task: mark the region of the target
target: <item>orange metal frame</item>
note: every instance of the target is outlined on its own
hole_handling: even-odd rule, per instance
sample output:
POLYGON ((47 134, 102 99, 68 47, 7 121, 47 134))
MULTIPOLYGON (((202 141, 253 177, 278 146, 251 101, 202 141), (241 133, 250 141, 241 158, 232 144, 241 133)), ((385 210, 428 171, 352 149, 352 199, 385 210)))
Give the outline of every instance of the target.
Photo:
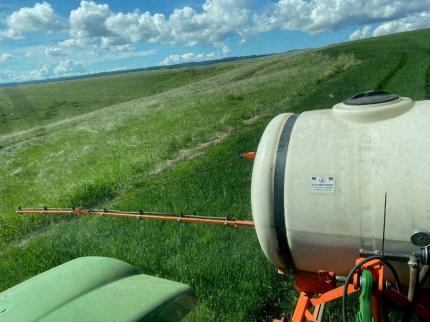
MULTIPOLYGON (((294 274, 295 285, 300 294, 295 310, 292 317, 291 322, 306 322, 304 321, 318 322, 325 304, 331 301, 342 298, 344 290, 344 286, 336 287, 336 276, 333 272, 321 271, 316 274, 312 273, 298 272, 294 274)), ((374 284, 375 286, 372 293, 372 313, 374 322, 378 322, 382 321, 382 304, 388 302, 401 309, 405 309, 410 304, 406 296, 389 286, 386 290, 384 286, 385 281, 384 276, 384 264, 378 260, 372 260, 362 266, 360 270, 367 269, 372 273, 374 284)), ((425 321, 430 321, 430 295, 423 291, 418 294, 418 299, 414 306, 414 311, 418 317, 425 321)), ((359 291, 359 282, 360 271, 354 274, 352 283, 348 284, 347 294, 351 294, 359 291)), ((273 322, 288 321, 285 319, 280 320, 273 320, 273 322)), ((362 261, 360 257, 357 262, 362 261)))
POLYGON ((242 154, 243 159, 244 158, 251 159, 255 159, 256 157, 256 152, 249 152, 242 154))

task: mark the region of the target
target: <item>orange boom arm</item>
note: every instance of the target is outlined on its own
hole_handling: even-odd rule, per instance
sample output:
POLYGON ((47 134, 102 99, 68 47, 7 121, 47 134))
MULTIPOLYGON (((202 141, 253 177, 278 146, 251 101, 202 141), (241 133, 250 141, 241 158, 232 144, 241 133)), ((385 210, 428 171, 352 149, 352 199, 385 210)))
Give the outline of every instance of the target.
POLYGON ((217 217, 199 216, 168 213, 146 212, 141 211, 139 212, 127 212, 104 210, 91 210, 80 208, 70 208, 66 209, 54 208, 19 208, 15 213, 22 215, 35 215, 39 214, 44 215, 66 215, 89 216, 99 216, 114 217, 144 219, 149 219, 167 221, 172 221, 194 223, 201 223, 241 227, 247 227, 254 228, 254 222, 245 220, 233 219, 226 217, 217 217))

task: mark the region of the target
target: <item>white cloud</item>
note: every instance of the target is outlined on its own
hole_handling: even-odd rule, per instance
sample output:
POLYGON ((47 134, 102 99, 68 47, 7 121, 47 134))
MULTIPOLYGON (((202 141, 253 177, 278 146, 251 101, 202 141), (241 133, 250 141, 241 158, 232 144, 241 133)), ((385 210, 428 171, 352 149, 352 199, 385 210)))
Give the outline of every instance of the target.
POLYGON ((9 54, 5 53, 0 53, 0 63, 4 63, 13 59, 13 56, 9 54))
POLYGON ((402 18, 414 13, 430 9, 430 2, 419 0, 400 1, 384 0, 327 0, 313 1, 291 0, 279 0, 274 6, 271 14, 257 18, 257 20, 263 19, 265 25, 271 28, 278 27, 283 29, 304 31, 313 34, 326 31, 338 30, 346 26, 353 25, 367 24, 402 18))
POLYGON ((62 48, 56 47, 46 47, 44 51, 46 56, 52 56, 57 57, 66 56, 66 54, 63 50, 62 48))
POLYGON ((430 10, 428 11, 424 11, 420 13, 396 20, 390 21, 383 23, 379 26, 373 31, 373 36, 379 36, 399 32, 413 30, 417 29, 430 27, 430 10))
POLYGON ((25 33, 39 31, 58 31, 64 29, 64 25, 54 11, 51 5, 45 1, 41 3, 37 3, 32 7, 24 7, 11 13, 6 19, 6 29, 0 32, 0 36, 11 38, 22 38, 25 33))
POLYGON ((364 26, 364 27, 353 32, 349 37, 350 40, 360 39, 370 37, 380 36, 394 33, 413 30, 430 27, 430 10, 428 11, 423 11, 419 13, 410 15, 406 17, 389 21, 384 22, 375 27, 368 25, 364 26))
POLYGON ((27 70, 23 71, 18 71, 11 69, 0 69, 0 82, 18 82, 34 80, 38 80, 48 78, 50 75, 49 65, 44 65, 38 69, 27 70))
POLYGON ((226 57, 229 54, 230 50, 227 46, 225 46, 219 50, 207 53, 201 53, 195 54, 197 53, 190 52, 183 54, 172 54, 168 56, 163 60, 159 62, 159 66, 165 66, 184 63, 192 62, 196 62, 210 60, 218 59, 226 57))
POLYGON ((117 61, 123 59, 132 58, 136 58, 140 57, 141 58, 155 55, 158 51, 154 49, 137 51, 134 48, 126 49, 120 47, 115 47, 108 49, 110 50, 104 49, 98 50, 100 49, 95 48, 89 52, 90 57, 87 56, 85 61, 90 64, 98 62, 109 61, 117 61))
POLYGON ((224 47, 223 45, 221 52, 222 52, 222 56, 224 56, 224 57, 228 55, 228 53, 229 55, 231 51, 229 47, 225 45, 224 47))
POLYGON ((366 38, 370 36, 371 35, 372 27, 368 25, 358 30, 357 30, 350 34, 349 39, 350 40, 354 40, 366 38))
POLYGON ((203 12, 197 13, 194 9, 187 7, 180 9, 176 9, 169 17, 168 21, 169 33, 166 37, 168 42, 189 45, 193 45, 209 43, 220 43, 230 36, 237 35, 242 36, 242 29, 250 23, 251 10, 249 8, 248 1, 242 0, 207 0, 203 5, 203 12))
POLYGON ((9 69, 0 69, 0 82, 10 82, 17 81, 16 78, 16 71, 9 69))
POLYGON ((155 42, 193 46, 191 45, 220 43, 230 36, 235 35, 241 35, 243 26, 247 25, 250 15, 247 0, 206 0, 202 7, 202 11, 198 12, 192 8, 188 7, 176 9, 167 17, 163 14, 135 11, 126 13, 120 12, 116 13, 112 11, 107 4, 101 4, 84 0, 77 9, 71 11, 69 22, 72 39, 62 45, 85 45, 92 42, 99 42, 103 48, 141 42, 155 42))
POLYGON ((83 41, 78 39, 71 38, 63 41, 60 41, 58 44, 59 47, 65 48, 84 47, 91 44, 87 41, 83 41))
POLYGON ((86 71, 85 70, 82 65, 70 59, 67 59, 62 61, 54 68, 53 73, 56 77, 62 77, 76 75, 82 74, 86 71))
POLYGON ((26 79, 29 79, 36 80, 49 78, 51 75, 51 69, 49 65, 45 64, 39 69, 34 69, 29 72, 29 76, 26 76, 26 79))
POLYGON ((151 15, 149 12, 142 13, 136 12, 131 13, 123 13, 111 14, 106 20, 105 24, 107 28, 111 33, 109 37, 104 37, 103 41, 105 45, 114 44, 121 44, 129 42, 133 43, 142 42, 161 40, 163 34, 167 32, 165 16, 160 14, 151 15))
POLYGON ((92 1, 81 1, 80 6, 76 9, 71 11, 69 20, 70 26, 70 32, 71 36, 77 39, 84 39, 96 37, 101 37, 110 35, 110 32, 106 29, 105 24, 106 19, 112 14, 108 5, 106 4, 98 4, 92 1))
MULTIPOLYGON (((107 4, 86 0, 82 0, 77 8, 71 11, 69 17, 69 30, 71 38, 58 45, 64 47, 83 47, 95 44, 103 48, 139 43, 152 42, 191 46, 206 44, 220 44, 230 37, 235 35, 243 39, 247 39, 257 34, 275 29, 300 30, 311 34, 342 29, 347 26, 363 26, 373 24, 381 24, 381 28, 375 34, 389 33, 393 30, 407 30, 429 24, 425 23, 418 24, 411 21, 403 21, 422 13, 430 13, 430 2, 421 0, 396 1, 390 0, 280 0, 268 3, 264 10, 257 11, 252 5, 252 0, 205 0, 200 10, 189 7, 177 8, 169 15, 157 13, 142 12, 137 9, 130 12, 114 12, 107 4)), ((65 25, 55 13, 49 2, 40 2, 31 7, 24 7, 10 14, 5 21, 7 28, 0 32, 1 37, 20 38, 26 33, 40 30, 55 31, 64 29, 65 25)), ((367 36, 368 28, 363 27, 351 35, 351 39, 367 36)))
MULTIPOLYGON (((200 11, 189 7, 177 8, 169 15, 139 11, 127 12, 113 12, 109 5, 83 0, 78 8, 71 11, 69 22, 71 38, 61 45, 66 46, 87 46, 95 43, 104 48, 145 42, 149 43, 153 42, 190 46, 208 44, 221 44, 228 38, 236 35, 243 39, 247 39, 257 34, 275 29, 299 30, 313 34, 328 31, 338 30, 350 25, 383 24, 394 20, 407 18, 425 10, 430 11, 430 2, 419 0, 400 1, 384 0, 312 0, 308 1, 300 0, 281 0, 268 4, 267 8, 259 12, 252 8, 249 0, 205 0, 200 11)), ((355 39, 368 36, 371 27, 364 27, 351 35, 351 39, 355 39)), ((395 29, 401 27, 382 25, 386 29, 395 29)))
POLYGON ((0 82, 19 82, 37 80, 47 79, 57 77, 63 77, 79 75, 84 74, 89 72, 85 68, 85 66, 70 59, 65 59, 57 65, 47 64, 42 65, 40 68, 33 68, 35 69, 17 71, 12 69, 0 69, 0 82))

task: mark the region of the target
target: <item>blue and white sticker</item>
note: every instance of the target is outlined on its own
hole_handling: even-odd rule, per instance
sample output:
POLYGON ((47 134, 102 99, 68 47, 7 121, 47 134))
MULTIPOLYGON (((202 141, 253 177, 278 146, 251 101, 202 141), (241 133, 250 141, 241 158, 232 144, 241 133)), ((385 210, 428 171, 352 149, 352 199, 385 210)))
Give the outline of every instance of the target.
POLYGON ((333 193, 335 189, 335 177, 333 176, 312 176, 311 179, 311 192, 318 192, 333 193))

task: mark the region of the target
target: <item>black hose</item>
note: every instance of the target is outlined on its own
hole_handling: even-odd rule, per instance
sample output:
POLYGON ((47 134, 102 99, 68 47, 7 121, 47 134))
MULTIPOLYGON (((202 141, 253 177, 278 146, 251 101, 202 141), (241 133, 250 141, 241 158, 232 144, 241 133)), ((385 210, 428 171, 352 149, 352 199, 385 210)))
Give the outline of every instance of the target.
POLYGON ((388 267, 392 273, 395 280, 395 285, 398 292, 400 292, 400 279, 398 274, 396 270, 392 264, 388 261, 384 259, 382 260, 381 260, 384 264, 384 265, 388 267))
POLYGON ((393 275, 395 280, 397 289, 399 290, 400 280, 397 272, 391 263, 390 263, 386 260, 380 255, 374 255, 364 259, 358 263, 352 268, 345 281, 342 300, 342 318, 343 322, 347 322, 347 308, 346 304, 347 294, 348 285, 349 285, 356 270, 357 270, 363 265, 368 262, 372 260, 378 259, 379 260, 383 263, 389 268, 393 275))

